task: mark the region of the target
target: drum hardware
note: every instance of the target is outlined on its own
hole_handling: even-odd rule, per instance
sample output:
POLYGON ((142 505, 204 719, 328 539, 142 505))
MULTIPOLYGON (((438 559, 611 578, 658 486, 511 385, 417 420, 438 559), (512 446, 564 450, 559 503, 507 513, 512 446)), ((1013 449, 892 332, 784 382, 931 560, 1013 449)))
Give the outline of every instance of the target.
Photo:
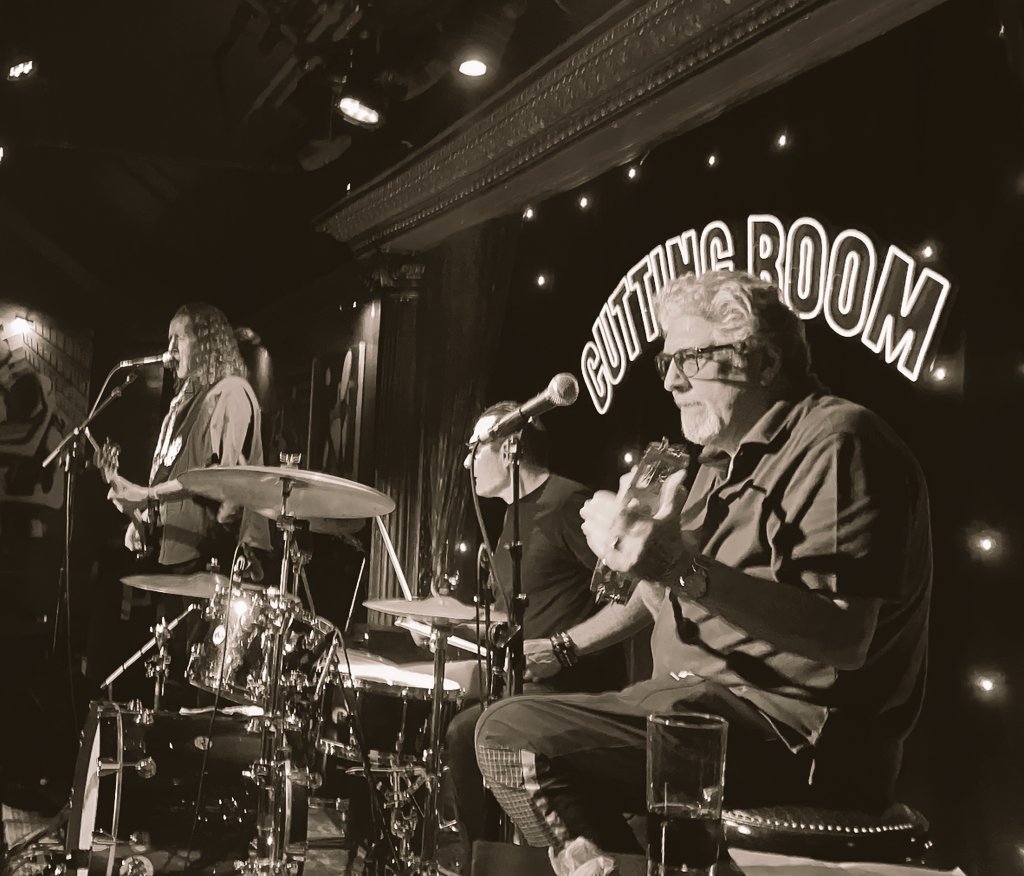
POLYGON ((152 629, 153 637, 109 675, 101 684, 101 688, 106 688, 108 699, 113 700, 113 684, 123 673, 156 646, 157 652, 146 661, 146 677, 154 679, 153 709, 159 709, 171 658, 166 646, 171 635, 179 623, 190 613, 199 608, 195 602, 187 606, 185 610, 170 622, 166 624, 160 619, 152 629))

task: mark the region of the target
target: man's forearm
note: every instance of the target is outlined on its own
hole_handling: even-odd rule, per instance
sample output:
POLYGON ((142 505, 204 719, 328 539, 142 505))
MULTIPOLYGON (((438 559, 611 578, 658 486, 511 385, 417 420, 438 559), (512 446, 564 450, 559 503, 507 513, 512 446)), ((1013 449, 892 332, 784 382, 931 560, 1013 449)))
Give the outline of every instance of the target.
POLYGON ((652 623, 652 617, 642 598, 641 589, 645 585, 639 584, 625 605, 610 603, 586 620, 574 626, 567 631, 581 655, 592 653, 622 641, 652 623))
POLYGON ((861 664, 876 623, 879 601, 866 598, 837 599, 831 592, 821 592, 797 585, 781 583, 773 579, 753 577, 721 563, 701 560, 708 569, 708 585, 706 595, 697 603, 752 635, 780 648, 843 669, 855 668, 861 664))

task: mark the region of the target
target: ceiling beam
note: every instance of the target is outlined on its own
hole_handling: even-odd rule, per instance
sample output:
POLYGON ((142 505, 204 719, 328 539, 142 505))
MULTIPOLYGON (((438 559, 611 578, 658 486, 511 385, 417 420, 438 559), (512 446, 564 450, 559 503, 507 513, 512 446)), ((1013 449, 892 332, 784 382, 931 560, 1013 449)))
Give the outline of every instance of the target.
POLYGON ((397 167, 355 191, 318 220, 318 226, 361 254, 383 246, 428 250, 454 232, 494 217, 518 211, 523 205, 572 188, 634 158, 656 144, 687 131, 813 67, 866 42, 945 1, 941 0, 651 0, 641 5, 623 3, 573 44, 537 65, 496 98, 448 130, 397 167))

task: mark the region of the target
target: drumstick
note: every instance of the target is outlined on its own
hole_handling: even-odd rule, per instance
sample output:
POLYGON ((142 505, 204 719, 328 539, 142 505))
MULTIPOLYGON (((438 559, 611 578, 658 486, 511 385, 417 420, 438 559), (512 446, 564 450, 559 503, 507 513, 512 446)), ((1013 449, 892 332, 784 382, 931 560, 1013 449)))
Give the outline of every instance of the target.
POLYGON ((386 529, 380 516, 376 516, 375 519, 396 574, 396 577, 406 599, 411 601, 413 598, 405 577, 400 565, 392 543, 386 529))

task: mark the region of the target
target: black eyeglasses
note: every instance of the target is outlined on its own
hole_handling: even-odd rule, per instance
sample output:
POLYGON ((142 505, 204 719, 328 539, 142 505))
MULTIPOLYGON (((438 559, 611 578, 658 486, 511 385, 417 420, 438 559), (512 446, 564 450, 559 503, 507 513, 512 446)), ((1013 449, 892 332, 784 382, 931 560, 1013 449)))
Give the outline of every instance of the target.
POLYGON ((656 354, 654 361, 655 367, 659 376, 663 381, 668 371, 669 363, 673 363, 678 371, 688 378, 692 378, 696 376, 705 362, 711 359, 711 354, 728 349, 742 351, 744 345, 742 341, 705 347, 687 348, 678 350, 673 353, 660 352, 656 354))

